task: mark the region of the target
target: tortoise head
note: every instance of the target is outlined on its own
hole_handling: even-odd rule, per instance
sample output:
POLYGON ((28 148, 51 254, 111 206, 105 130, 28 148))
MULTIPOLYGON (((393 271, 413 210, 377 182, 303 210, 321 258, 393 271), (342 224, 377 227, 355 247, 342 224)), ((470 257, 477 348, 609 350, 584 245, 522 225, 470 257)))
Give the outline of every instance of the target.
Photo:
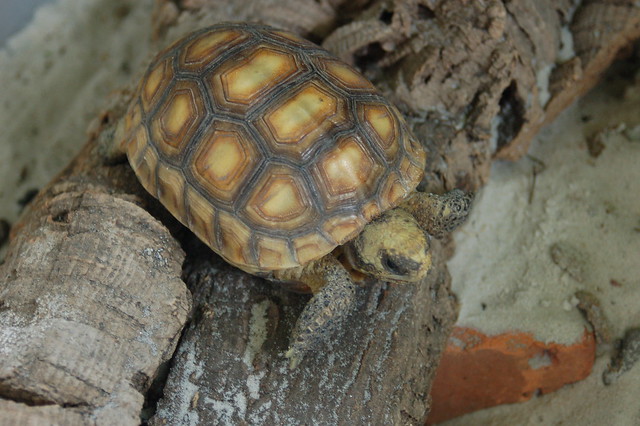
POLYGON ((388 211, 368 224, 359 235, 344 247, 344 251, 348 260, 354 269, 364 273, 385 280, 410 281, 418 281, 426 276, 431 267, 430 237, 420 227, 411 214, 404 210, 397 208, 388 211))

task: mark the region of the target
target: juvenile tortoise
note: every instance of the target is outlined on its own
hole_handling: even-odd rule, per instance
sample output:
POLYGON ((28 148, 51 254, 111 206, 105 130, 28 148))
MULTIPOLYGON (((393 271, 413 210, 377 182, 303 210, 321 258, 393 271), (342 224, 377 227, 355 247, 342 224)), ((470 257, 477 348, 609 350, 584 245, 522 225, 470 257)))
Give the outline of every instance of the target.
POLYGON ((305 283, 314 294, 296 323, 287 355, 294 368, 307 351, 317 349, 320 343, 328 339, 355 305, 355 287, 349 273, 332 252, 340 245, 349 267, 385 280, 416 281, 424 277, 431 267, 430 235, 438 237, 462 223, 469 209, 469 198, 458 189, 442 196, 413 192, 423 176, 426 154, 399 113, 361 74, 320 47, 294 34, 265 26, 242 23, 224 23, 193 32, 159 53, 150 65, 116 134, 117 148, 125 152, 143 187, 213 250, 235 267, 274 281, 305 283))

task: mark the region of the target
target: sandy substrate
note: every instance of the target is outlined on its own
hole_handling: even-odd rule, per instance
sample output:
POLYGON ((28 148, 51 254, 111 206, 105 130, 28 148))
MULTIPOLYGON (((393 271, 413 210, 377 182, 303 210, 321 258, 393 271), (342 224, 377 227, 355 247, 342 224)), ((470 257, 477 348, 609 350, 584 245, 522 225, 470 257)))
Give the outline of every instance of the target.
MULTIPOLYGON (((490 184, 481 192, 469 223, 457 236, 457 253, 450 266, 461 305, 459 325, 479 328, 489 334, 514 329, 529 331, 542 340, 569 343, 578 340, 587 324, 577 309, 576 290, 588 290, 600 300, 615 338, 621 337, 627 328, 640 325, 640 126, 640 86, 623 88, 619 81, 600 88, 569 111, 537 139, 528 158, 514 164, 496 163, 490 184), (605 149, 596 159, 587 152, 585 139, 599 133, 605 149)), ((0 53, 0 79, 3 83, 0 110, 0 157, 0 217, 15 222, 20 210, 19 200, 30 190, 43 187, 85 143, 87 127, 115 91, 130 83, 150 53, 149 9, 154 1, 92 0, 61 0, 38 11, 31 25, 12 39, 0 53)), ((610 386, 604 386, 601 377, 611 354, 604 348, 589 379, 524 403, 485 410, 449 422, 455 424, 640 424, 640 367, 635 366, 610 386)))
POLYGON ((640 150, 640 99, 617 99, 619 89, 612 85, 602 87, 566 112, 548 129, 538 136, 527 157, 518 163, 497 162, 493 168, 491 181, 480 193, 470 220, 456 236, 458 250, 450 264, 455 290, 463 300, 458 325, 478 327, 491 335, 515 328, 533 333, 538 340, 571 343, 581 339, 583 332, 582 316, 576 308, 575 291, 586 290, 597 296, 610 320, 614 335, 621 335, 627 327, 640 325, 640 150), (586 138, 599 137, 604 145, 602 153, 596 159, 588 153, 586 138))
MULTIPOLYGON (((576 292, 589 292, 599 301, 606 318, 595 330, 610 335, 613 341, 622 338, 626 330, 640 325, 640 85, 621 78, 621 72, 612 72, 606 82, 572 107, 536 138, 528 157, 516 163, 495 162, 490 182, 480 193, 469 221, 456 236, 457 251, 450 263, 454 289, 460 298, 459 326, 476 328, 490 335, 515 330, 532 333, 538 340, 566 344, 580 341, 588 324, 578 309, 576 292), (587 139, 600 141, 604 147, 598 157, 589 154, 587 139)), ((526 403, 498 407, 471 414, 447 423, 454 424, 594 424, 640 425, 640 405, 636 402, 640 391, 640 366, 635 366, 611 386, 604 386, 602 376, 610 360, 613 344, 602 344, 592 375, 587 380, 564 388, 552 394, 534 398, 526 403)))
POLYGON ((75 155, 86 141, 86 131, 90 122, 107 103, 110 94, 128 84, 148 54, 150 27, 149 11, 154 1, 92 0, 59 0, 38 10, 31 24, 8 41, 5 47, 0 50, 0 80, 3 84, 0 99, 0 156, 0 217, 14 222, 21 208, 19 201, 31 190, 41 188, 75 155))

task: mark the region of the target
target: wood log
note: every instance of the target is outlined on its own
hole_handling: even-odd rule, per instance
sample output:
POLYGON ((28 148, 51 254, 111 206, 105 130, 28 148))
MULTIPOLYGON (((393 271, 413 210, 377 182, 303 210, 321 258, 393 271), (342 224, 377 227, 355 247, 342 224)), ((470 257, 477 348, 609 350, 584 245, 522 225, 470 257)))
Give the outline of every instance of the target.
MULTIPOLYGON (((153 424, 196 423, 337 423, 350 420, 366 423, 422 424, 428 413, 428 390, 456 311, 444 262, 453 249, 447 241, 436 245, 433 272, 419 285, 396 286, 369 279, 360 291, 358 308, 346 328, 320 353, 308 357, 294 372, 287 369, 283 354, 292 325, 308 296, 295 294, 227 266, 164 213, 157 203, 145 194, 126 165, 105 162, 97 143, 108 141, 123 108, 114 108, 103 116, 82 153, 34 200, 13 230, 8 254, 0 270, 0 423, 49 421, 63 423, 137 424, 141 417, 153 424), (172 353, 185 326, 177 352, 172 353)), ((431 154, 421 189, 437 191, 459 187, 474 191, 487 180, 492 157, 519 158, 540 126, 593 84, 619 51, 638 35, 640 14, 633 1, 551 1, 527 0, 474 2, 469 0, 313 1, 250 0, 227 3, 203 0, 159 1, 153 15, 158 47, 192 28, 226 20, 254 20, 293 30, 331 49, 360 68, 402 109, 431 154), (564 59, 560 54, 568 37, 573 40, 575 55, 564 59)))
POLYGON ((0 397, 10 401, 0 413, 0 423, 28 424, 47 417, 53 423, 137 424, 146 391, 157 374, 160 365, 171 358, 190 309, 191 298, 180 277, 184 253, 167 229, 143 208, 144 202, 126 188, 138 187, 131 171, 123 165, 114 167, 105 164, 98 152, 96 142, 91 140, 70 166, 36 197, 12 231, 11 245, 1 270, 0 313, 0 397))
POLYGON ((177 418, 192 424, 336 424, 351 419, 373 424, 422 424, 428 407, 428 390, 442 349, 455 316, 455 303, 449 289, 449 276, 439 255, 434 270, 423 283, 396 286, 371 280, 359 290, 357 310, 350 316, 345 327, 322 352, 307 356, 295 370, 290 370, 284 355, 294 322, 308 298, 241 272, 221 262, 211 263, 210 259, 202 258, 187 268, 186 280, 195 297, 197 308, 193 320, 187 328, 173 362, 166 386, 151 425, 174 424, 177 418))

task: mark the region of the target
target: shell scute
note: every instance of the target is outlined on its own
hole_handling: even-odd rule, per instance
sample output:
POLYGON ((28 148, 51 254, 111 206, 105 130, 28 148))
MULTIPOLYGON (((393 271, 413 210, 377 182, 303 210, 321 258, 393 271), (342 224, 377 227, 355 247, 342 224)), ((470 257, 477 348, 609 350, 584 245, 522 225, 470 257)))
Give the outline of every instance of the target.
POLYGON ((198 86, 194 81, 186 80, 180 80, 169 90, 155 114, 151 116, 150 122, 151 132, 156 146, 168 157, 180 157, 193 136, 206 117, 206 111, 203 96, 198 86))
POLYGON ((173 68, 171 58, 167 58, 155 64, 148 72, 139 90, 142 104, 146 112, 149 112, 172 81, 174 76, 173 68))
POLYGON ((280 165, 272 165, 265 169, 260 177, 254 184, 249 198, 243 211, 250 222, 258 226, 281 231, 299 229, 312 225, 316 218, 318 212, 314 209, 311 193, 307 187, 305 180, 298 170, 288 166, 280 165))
POLYGON ((375 92, 375 88, 371 82, 361 76, 362 75, 349 65, 339 60, 325 59, 325 60, 317 62, 327 74, 333 78, 333 82, 347 90, 351 90, 367 92, 375 92))
POLYGON ((197 182, 191 182, 199 185, 203 191, 212 195, 218 203, 222 203, 231 206, 238 197, 247 182, 255 172, 261 157, 254 140, 241 126, 233 125, 234 123, 214 122, 200 138, 195 148, 194 157, 188 164, 197 182))
POLYGON ((316 151, 332 141, 334 133, 346 127, 350 124, 346 102, 339 96, 321 82, 312 80, 274 100, 255 122, 256 127, 267 144, 270 150, 281 156, 298 162, 302 162, 313 156, 316 151))
POLYGON ((330 209, 351 200, 356 203, 363 194, 374 193, 379 180, 383 173, 384 167, 376 157, 361 140, 357 135, 351 135, 337 140, 335 147, 318 156, 318 160, 312 169, 312 173, 325 204, 330 209))
POLYGON ((220 74, 225 100, 229 102, 250 105, 259 101, 261 95, 284 81, 298 70, 295 59, 292 55, 267 47, 257 47, 245 61, 220 74))
POLYGON ((157 168, 157 195, 162 204, 179 220, 184 223, 186 220, 186 211, 184 201, 185 181, 180 171, 161 162, 157 168))
POLYGON ((233 47, 241 43, 249 38, 249 34, 237 28, 227 28, 216 31, 205 31, 186 44, 183 48, 178 51, 178 63, 179 69, 192 72, 201 72, 223 53, 233 47))

